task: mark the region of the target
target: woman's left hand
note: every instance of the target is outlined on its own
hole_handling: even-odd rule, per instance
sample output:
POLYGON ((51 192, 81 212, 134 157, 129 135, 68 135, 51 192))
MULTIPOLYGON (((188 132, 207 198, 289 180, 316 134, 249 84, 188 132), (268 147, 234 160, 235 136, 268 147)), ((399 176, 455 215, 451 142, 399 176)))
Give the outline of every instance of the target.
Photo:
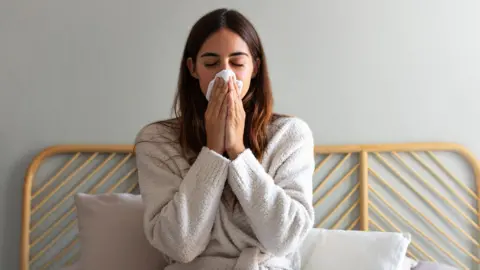
POLYGON ((237 84, 235 84, 233 78, 231 77, 228 82, 229 86, 229 93, 227 94, 228 104, 226 124, 225 141, 225 148, 230 159, 233 160, 240 154, 245 150, 243 139, 245 123, 245 112, 243 106, 242 100, 239 95, 237 84))

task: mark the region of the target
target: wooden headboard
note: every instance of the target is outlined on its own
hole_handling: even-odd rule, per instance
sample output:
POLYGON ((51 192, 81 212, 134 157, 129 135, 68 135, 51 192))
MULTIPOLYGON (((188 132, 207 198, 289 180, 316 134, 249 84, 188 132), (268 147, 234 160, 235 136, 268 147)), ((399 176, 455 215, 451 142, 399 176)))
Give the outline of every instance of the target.
MULTIPOLYGON (((313 204, 316 210, 316 226, 324 228, 358 230, 403 231, 412 233, 412 240, 408 253, 414 259, 437 261, 453 265, 463 269, 475 269, 479 264, 480 198, 480 167, 475 157, 466 149, 460 145, 448 143, 415 143, 411 144, 399 144, 315 146, 317 165, 314 175, 313 204)), ((57 269, 76 261, 79 255, 79 243, 77 235, 76 216, 73 195, 79 192, 92 193, 127 192, 138 192, 133 145, 60 145, 47 148, 35 157, 26 173, 23 195, 23 213, 21 247, 21 269, 57 269)))

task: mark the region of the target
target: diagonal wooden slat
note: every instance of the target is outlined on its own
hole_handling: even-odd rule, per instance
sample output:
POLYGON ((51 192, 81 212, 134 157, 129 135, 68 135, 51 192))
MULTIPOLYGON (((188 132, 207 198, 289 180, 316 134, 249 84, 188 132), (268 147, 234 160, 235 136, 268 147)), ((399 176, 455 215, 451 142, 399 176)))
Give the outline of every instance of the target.
POLYGON ((342 214, 342 215, 332 227, 332 229, 338 229, 338 227, 344 220, 353 210, 354 209, 359 205, 359 203, 358 201, 353 204, 352 205, 349 209, 342 214))
MULTIPOLYGON (((465 265, 464 265, 456 258, 429 237, 427 236, 412 224, 409 222, 405 222, 408 224, 416 231, 419 233, 432 244, 445 254, 445 255, 453 260, 460 265, 465 268, 465 265)), ((384 214, 372 203, 370 203, 370 205, 376 214, 378 215, 391 226, 395 228, 398 232, 399 231, 397 227, 394 227, 393 222, 392 222, 387 218, 385 214, 384 214)), ((417 245, 414 245, 417 249, 422 251, 422 253, 427 255, 427 253, 417 245)), ((429 260, 435 261, 432 257, 428 255, 429 260)), ((390 208, 390 206, 387 207, 392 211, 393 208, 390 208)), ((376 193, 374 194, 378 196, 376 193)))
MULTIPOLYGON (((67 232, 76 224, 76 220, 72 220, 66 227, 61 230, 60 234, 56 237, 46 246, 40 251, 32 258, 31 263, 33 263, 40 258, 41 254, 42 255, 49 249, 67 232)), ((54 258, 54 259, 50 261, 43 266, 42 265, 42 269, 47 269, 50 265, 59 260, 70 250, 79 239, 77 235, 61 252, 59 252, 54 258)), ((133 183, 126 191, 128 193, 132 192, 137 186, 138 185, 137 183, 133 183)))
MULTIPOLYGON (((379 199, 389 208, 389 210, 396 214, 401 220, 407 224, 421 235, 431 243, 435 245, 438 249, 442 251, 449 257, 453 260, 454 260, 461 265, 463 264, 457 259, 458 258, 453 257, 450 253, 446 251, 438 244, 431 238, 424 233, 419 229, 412 224, 411 222, 406 219, 399 213, 395 210, 393 206, 389 203, 378 193, 372 188, 371 190, 376 196, 379 199)), ((469 252, 467 250, 457 243, 447 235, 443 235, 450 241, 461 251, 472 258, 472 259, 478 263, 479 263, 479 259, 469 252)), ((371 204, 372 207, 376 208, 375 205, 371 204)), ((441 233, 444 234, 444 233, 441 229, 441 233)))
MULTIPOLYGON (((70 215, 74 212, 75 208, 73 204, 66 213, 65 213, 58 219, 44 232, 32 242, 31 247, 35 246, 37 244, 41 241, 46 237, 50 235, 55 228, 70 215)), ((112 155, 111 158, 108 158, 101 163, 91 174, 80 182, 69 194, 65 196, 63 200, 57 204, 57 207, 63 203, 75 193, 77 192, 79 187, 85 182, 87 181, 106 164, 114 157, 112 155)), ((135 172, 136 172, 136 168, 133 168, 124 176, 120 179, 110 188, 109 192, 116 189, 120 185, 124 182, 135 172)), ((48 214, 47 212, 47 216, 57 209, 53 208, 48 214)))
POLYGON ((78 238, 75 238, 65 247, 51 260, 50 260, 41 267, 42 270, 44 269, 48 269, 52 264, 58 261, 69 251, 70 251, 79 240, 78 238))
MULTIPOLYGON (((400 199, 407 205, 408 205, 410 209, 419 215, 434 228, 439 232, 450 239, 452 238, 448 236, 448 235, 431 221, 424 215, 419 211, 406 199, 397 191, 386 181, 377 173, 372 169, 370 167, 370 172, 381 182, 400 199)), ((480 247, 480 246, 476 240, 451 220, 442 213, 438 211, 437 213, 453 227, 455 228, 471 241, 478 247, 480 247)))
POLYGON ((107 192, 109 193, 115 190, 123 183, 134 174, 137 170, 136 168, 132 168, 130 171, 121 178, 113 185, 109 188, 107 192))
MULTIPOLYGON (((457 207, 451 200, 447 198, 440 192, 435 188, 430 183, 406 163, 406 161, 399 155, 396 152, 392 152, 392 155, 408 170, 413 174, 414 174, 416 178, 423 182, 424 186, 425 185, 433 192, 458 212, 467 219, 470 219, 457 207)), ((477 210, 472 207, 469 203, 464 201, 465 200, 458 200, 461 202, 468 208, 478 217, 480 217, 480 216, 477 210)), ((475 221, 473 225, 478 227, 478 226, 475 221)))
POLYGON ((43 200, 32 209, 32 215, 36 213, 46 202, 52 198, 53 198, 53 195, 57 192, 66 184, 77 174, 89 164, 93 161, 98 154, 99 153, 95 153, 92 155, 78 167, 71 173, 52 190, 49 194, 45 196, 43 200))
POLYGON ((74 263, 80 259, 80 252, 75 253, 72 257, 71 255, 71 258, 67 260, 63 266, 65 268, 66 268, 73 265, 74 263))
POLYGON ((319 165, 315 167, 314 172, 314 174, 318 172, 324 165, 332 156, 332 154, 330 154, 324 158, 319 164, 319 165))
POLYGON ((97 183, 96 184, 90 191, 92 193, 96 193, 98 189, 99 188, 110 178, 131 158, 133 154, 131 153, 127 155, 121 160, 121 161, 117 163, 117 165, 110 170, 104 177, 104 178, 97 183))
MULTIPOLYGON (((396 225, 387 218, 386 217, 382 212, 380 212, 378 208, 372 209, 375 214, 376 214, 391 227, 398 232, 402 232, 396 225)), ((424 256, 428 258, 429 260, 434 261, 435 261, 435 259, 424 251, 424 249, 419 246, 419 245, 412 241, 412 246, 418 250, 424 256)), ((371 203, 368 204, 371 206, 371 203)))
POLYGON ((73 206, 63 215, 52 224, 52 225, 48 227, 48 229, 44 232, 31 243, 30 247, 32 248, 52 233, 54 229, 56 229, 61 222, 63 221, 76 210, 75 209, 73 206))
MULTIPOLYGON (((34 223, 32 225, 30 231, 33 231, 46 219, 62 205, 76 193, 77 193, 81 186, 82 186, 87 182, 105 166, 109 162, 114 158, 116 154, 114 153, 113 153, 107 158, 98 166, 76 185, 67 195, 63 196, 63 199, 59 202, 54 205, 51 209, 38 220, 34 223)), ((63 220, 63 216, 61 219, 63 220)), ((66 216, 65 214, 64 217, 66 216)))
MULTIPOLYGON (((398 177, 420 198, 428 205, 436 211, 439 213, 443 212, 431 202, 423 196, 413 186, 406 178, 378 153, 374 153, 377 158, 388 168, 398 177)), ((432 191, 442 198, 444 202, 448 204, 454 209, 466 220, 475 228, 480 231, 480 227, 470 218, 447 198, 439 193, 437 190, 425 181, 424 183, 429 187, 430 187, 432 191)))
POLYGON ((56 237, 51 241, 31 258, 31 262, 32 264, 38 260, 43 254, 55 244, 57 243, 59 239, 63 236, 76 224, 76 220, 74 218, 73 220, 69 222, 67 226, 63 228, 62 229, 56 237))
MULTIPOLYGON (((375 220, 370 219, 370 223, 378 230, 382 232, 387 232, 387 230, 386 230, 374 221, 375 220)), ((407 250, 407 255, 411 257, 413 259, 418 260, 416 256, 409 250, 407 250)), ((412 244, 413 246, 413 241, 412 244)), ((398 230, 397 232, 399 232, 398 230)))
POLYGON ((454 174, 439 160, 433 152, 429 151, 426 152, 435 163, 451 178, 463 189, 467 192, 470 196, 478 201, 480 201, 480 197, 477 195, 461 181, 460 181, 458 177, 454 176, 454 174))
POLYGON ((353 221, 351 225, 347 227, 347 230, 351 230, 359 223, 360 219, 358 217, 354 222, 353 221))
MULTIPOLYGON (((325 195, 315 202, 313 206, 315 208, 324 200, 331 194, 344 182, 357 170, 358 166, 358 164, 357 164, 351 169, 328 191, 327 191, 325 195)), ((315 194, 314 192, 313 194, 315 194)))
POLYGON ((82 153, 77 153, 69 159, 70 160, 66 162, 62 168, 61 167, 53 177, 52 177, 44 184, 38 189, 32 192, 32 195, 31 200, 35 199, 36 197, 54 182, 55 182, 58 177, 65 172, 65 171, 81 154, 82 153))
POLYGON ((345 156, 338 164, 337 162, 337 164, 328 174, 315 189, 313 192, 313 194, 316 194, 323 186, 328 180, 343 164, 351 155, 350 153, 346 155, 345 156))
POLYGON ((138 187, 138 183, 133 183, 127 190, 126 192, 129 193, 133 192, 133 190, 134 190, 138 187))
MULTIPOLYGON (((465 199, 464 196, 461 195, 456 191, 448 184, 427 164, 425 162, 418 154, 412 152, 410 153, 414 158, 414 159, 422 165, 433 177, 448 189, 451 194, 455 195, 456 199, 463 202, 464 205, 468 205, 467 207, 471 210, 479 217, 478 212, 470 206, 470 202, 469 204, 465 199)), ((475 226, 478 231, 480 228, 476 223, 475 226)))
POLYGON ((351 190, 338 204, 328 215, 317 225, 317 228, 320 228, 329 218, 337 209, 339 209, 342 204, 346 201, 353 195, 355 191, 357 191, 359 187, 359 183, 357 183, 351 190))

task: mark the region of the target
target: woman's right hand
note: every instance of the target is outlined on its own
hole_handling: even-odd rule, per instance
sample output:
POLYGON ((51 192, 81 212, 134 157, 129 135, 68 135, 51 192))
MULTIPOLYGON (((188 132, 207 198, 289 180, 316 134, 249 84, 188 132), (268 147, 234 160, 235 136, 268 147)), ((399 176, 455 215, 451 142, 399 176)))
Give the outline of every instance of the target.
POLYGON ((214 84, 211 97, 205 114, 205 124, 207 139, 207 147, 221 155, 225 152, 225 127, 227 112, 227 103, 226 96, 228 92, 228 83, 221 78, 217 78, 214 84))

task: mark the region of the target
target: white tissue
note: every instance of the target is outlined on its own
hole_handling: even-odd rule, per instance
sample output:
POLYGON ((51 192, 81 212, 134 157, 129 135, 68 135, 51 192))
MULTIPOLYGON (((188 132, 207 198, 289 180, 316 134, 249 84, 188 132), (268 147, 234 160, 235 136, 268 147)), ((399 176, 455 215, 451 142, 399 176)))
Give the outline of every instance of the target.
POLYGON ((206 99, 209 100, 211 95, 212 89, 216 78, 219 77, 223 78, 225 82, 228 82, 229 77, 232 76, 235 80, 235 82, 237 85, 239 93, 238 94, 240 95, 242 90, 243 84, 243 82, 239 80, 236 80, 236 78, 235 73, 231 70, 229 70, 225 69, 216 74, 214 79, 209 83, 206 95, 206 99))

